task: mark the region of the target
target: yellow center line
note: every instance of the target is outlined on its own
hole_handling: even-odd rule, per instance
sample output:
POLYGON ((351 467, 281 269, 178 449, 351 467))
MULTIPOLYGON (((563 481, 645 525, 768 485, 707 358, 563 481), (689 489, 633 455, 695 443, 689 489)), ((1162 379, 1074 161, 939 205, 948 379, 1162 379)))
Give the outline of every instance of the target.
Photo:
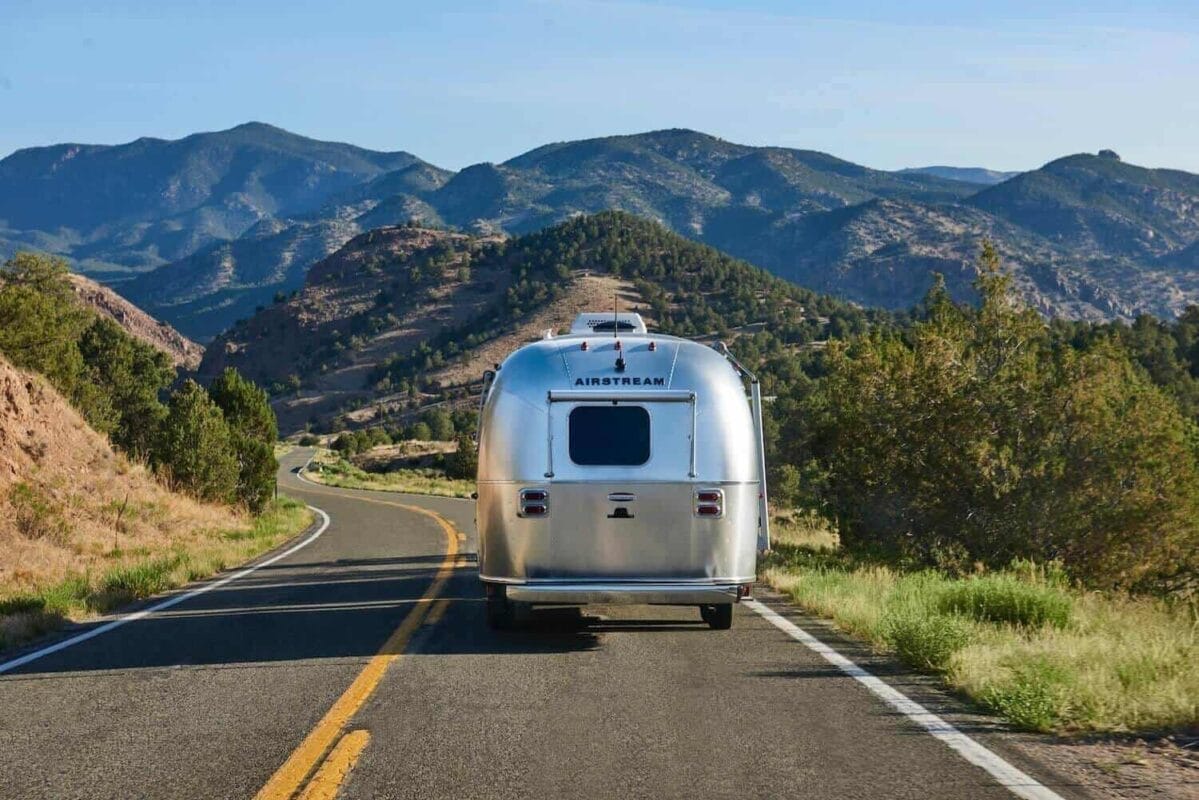
MULTIPOLYGON (((419 628, 434 601, 443 589, 458 561, 458 533, 453 524, 436 512, 417 506, 379 499, 353 496, 354 500, 396 507, 426 516, 436 521, 446 536, 447 550, 436 575, 428 588, 380 649, 317 724, 257 794, 255 800, 286 800, 294 795, 303 782, 342 733, 349 722, 375 691, 391 663, 399 658, 413 633, 419 628)), ((303 491, 345 498, 344 493, 313 491, 305 487, 303 491)))
POLYGON ((426 619, 425 624, 429 626, 436 625, 444 615, 451 601, 447 598, 441 598, 435 602, 426 619))
POLYGON ((356 730, 348 733, 339 741, 301 794, 298 800, 334 800, 341 785, 355 765, 370 739, 369 730, 356 730))

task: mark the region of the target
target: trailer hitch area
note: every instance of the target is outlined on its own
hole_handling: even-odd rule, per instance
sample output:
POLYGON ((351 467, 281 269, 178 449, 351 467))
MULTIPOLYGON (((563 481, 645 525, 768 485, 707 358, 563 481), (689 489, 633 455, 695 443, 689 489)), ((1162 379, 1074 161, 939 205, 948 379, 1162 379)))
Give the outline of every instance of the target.
POLYGON ((634 519, 634 515, 625 507, 616 507, 612 513, 607 516, 608 519, 634 519))

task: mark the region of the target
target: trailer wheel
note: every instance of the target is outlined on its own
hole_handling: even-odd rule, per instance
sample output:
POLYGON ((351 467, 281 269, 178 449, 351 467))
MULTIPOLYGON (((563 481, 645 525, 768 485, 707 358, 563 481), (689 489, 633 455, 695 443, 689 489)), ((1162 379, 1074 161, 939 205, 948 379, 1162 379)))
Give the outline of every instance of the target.
POLYGON ((506 587, 499 585, 494 585, 488 584, 486 588, 486 620, 489 627, 494 630, 508 630, 514 627, 515 620, 514 605, 506 597, 506 587))
POLYGON ((709 626, 712 630, 726 630, 731 628, 733 613, 733 605, 730 603, 721 604, 701 607, 701 617, 709 626))
POLYGON ((502 596, 489 596, 486 600, 486 618, 488 626, 494 630, 508 630, 512 628, 514 623, 514 617, 512 605, 502 596))

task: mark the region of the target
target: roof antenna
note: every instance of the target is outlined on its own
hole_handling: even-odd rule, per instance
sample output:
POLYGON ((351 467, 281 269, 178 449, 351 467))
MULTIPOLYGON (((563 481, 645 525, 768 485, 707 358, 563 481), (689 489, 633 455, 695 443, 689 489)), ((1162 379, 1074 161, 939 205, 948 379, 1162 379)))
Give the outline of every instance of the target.
POLYGON ((614 292, 614 318, 613 331, 615 340, 615 348, 617 351, 617 359, 615 365, 616 372, 623 372, 625 369, 625 361, 623 357, 623 351, 618 337, 619 325, 619 320, 618 303, 619 297, 618 292, 614 292))

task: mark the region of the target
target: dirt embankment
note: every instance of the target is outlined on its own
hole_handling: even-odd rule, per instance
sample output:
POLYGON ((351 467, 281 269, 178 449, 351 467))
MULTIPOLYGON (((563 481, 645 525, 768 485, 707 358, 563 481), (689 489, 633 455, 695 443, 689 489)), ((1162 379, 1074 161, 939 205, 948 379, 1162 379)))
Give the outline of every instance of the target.
POLYGON ((75 574, 103 571, 138 553, 160 551, 204 537, 215 530, 238 528, 246 521, 227 508, 201 504, 165 489, 146 468, 113 451, 106 438, 92 430, 78 413, 41 377, 18 370, 0 357, 0 597, 45 586, 75 574))

